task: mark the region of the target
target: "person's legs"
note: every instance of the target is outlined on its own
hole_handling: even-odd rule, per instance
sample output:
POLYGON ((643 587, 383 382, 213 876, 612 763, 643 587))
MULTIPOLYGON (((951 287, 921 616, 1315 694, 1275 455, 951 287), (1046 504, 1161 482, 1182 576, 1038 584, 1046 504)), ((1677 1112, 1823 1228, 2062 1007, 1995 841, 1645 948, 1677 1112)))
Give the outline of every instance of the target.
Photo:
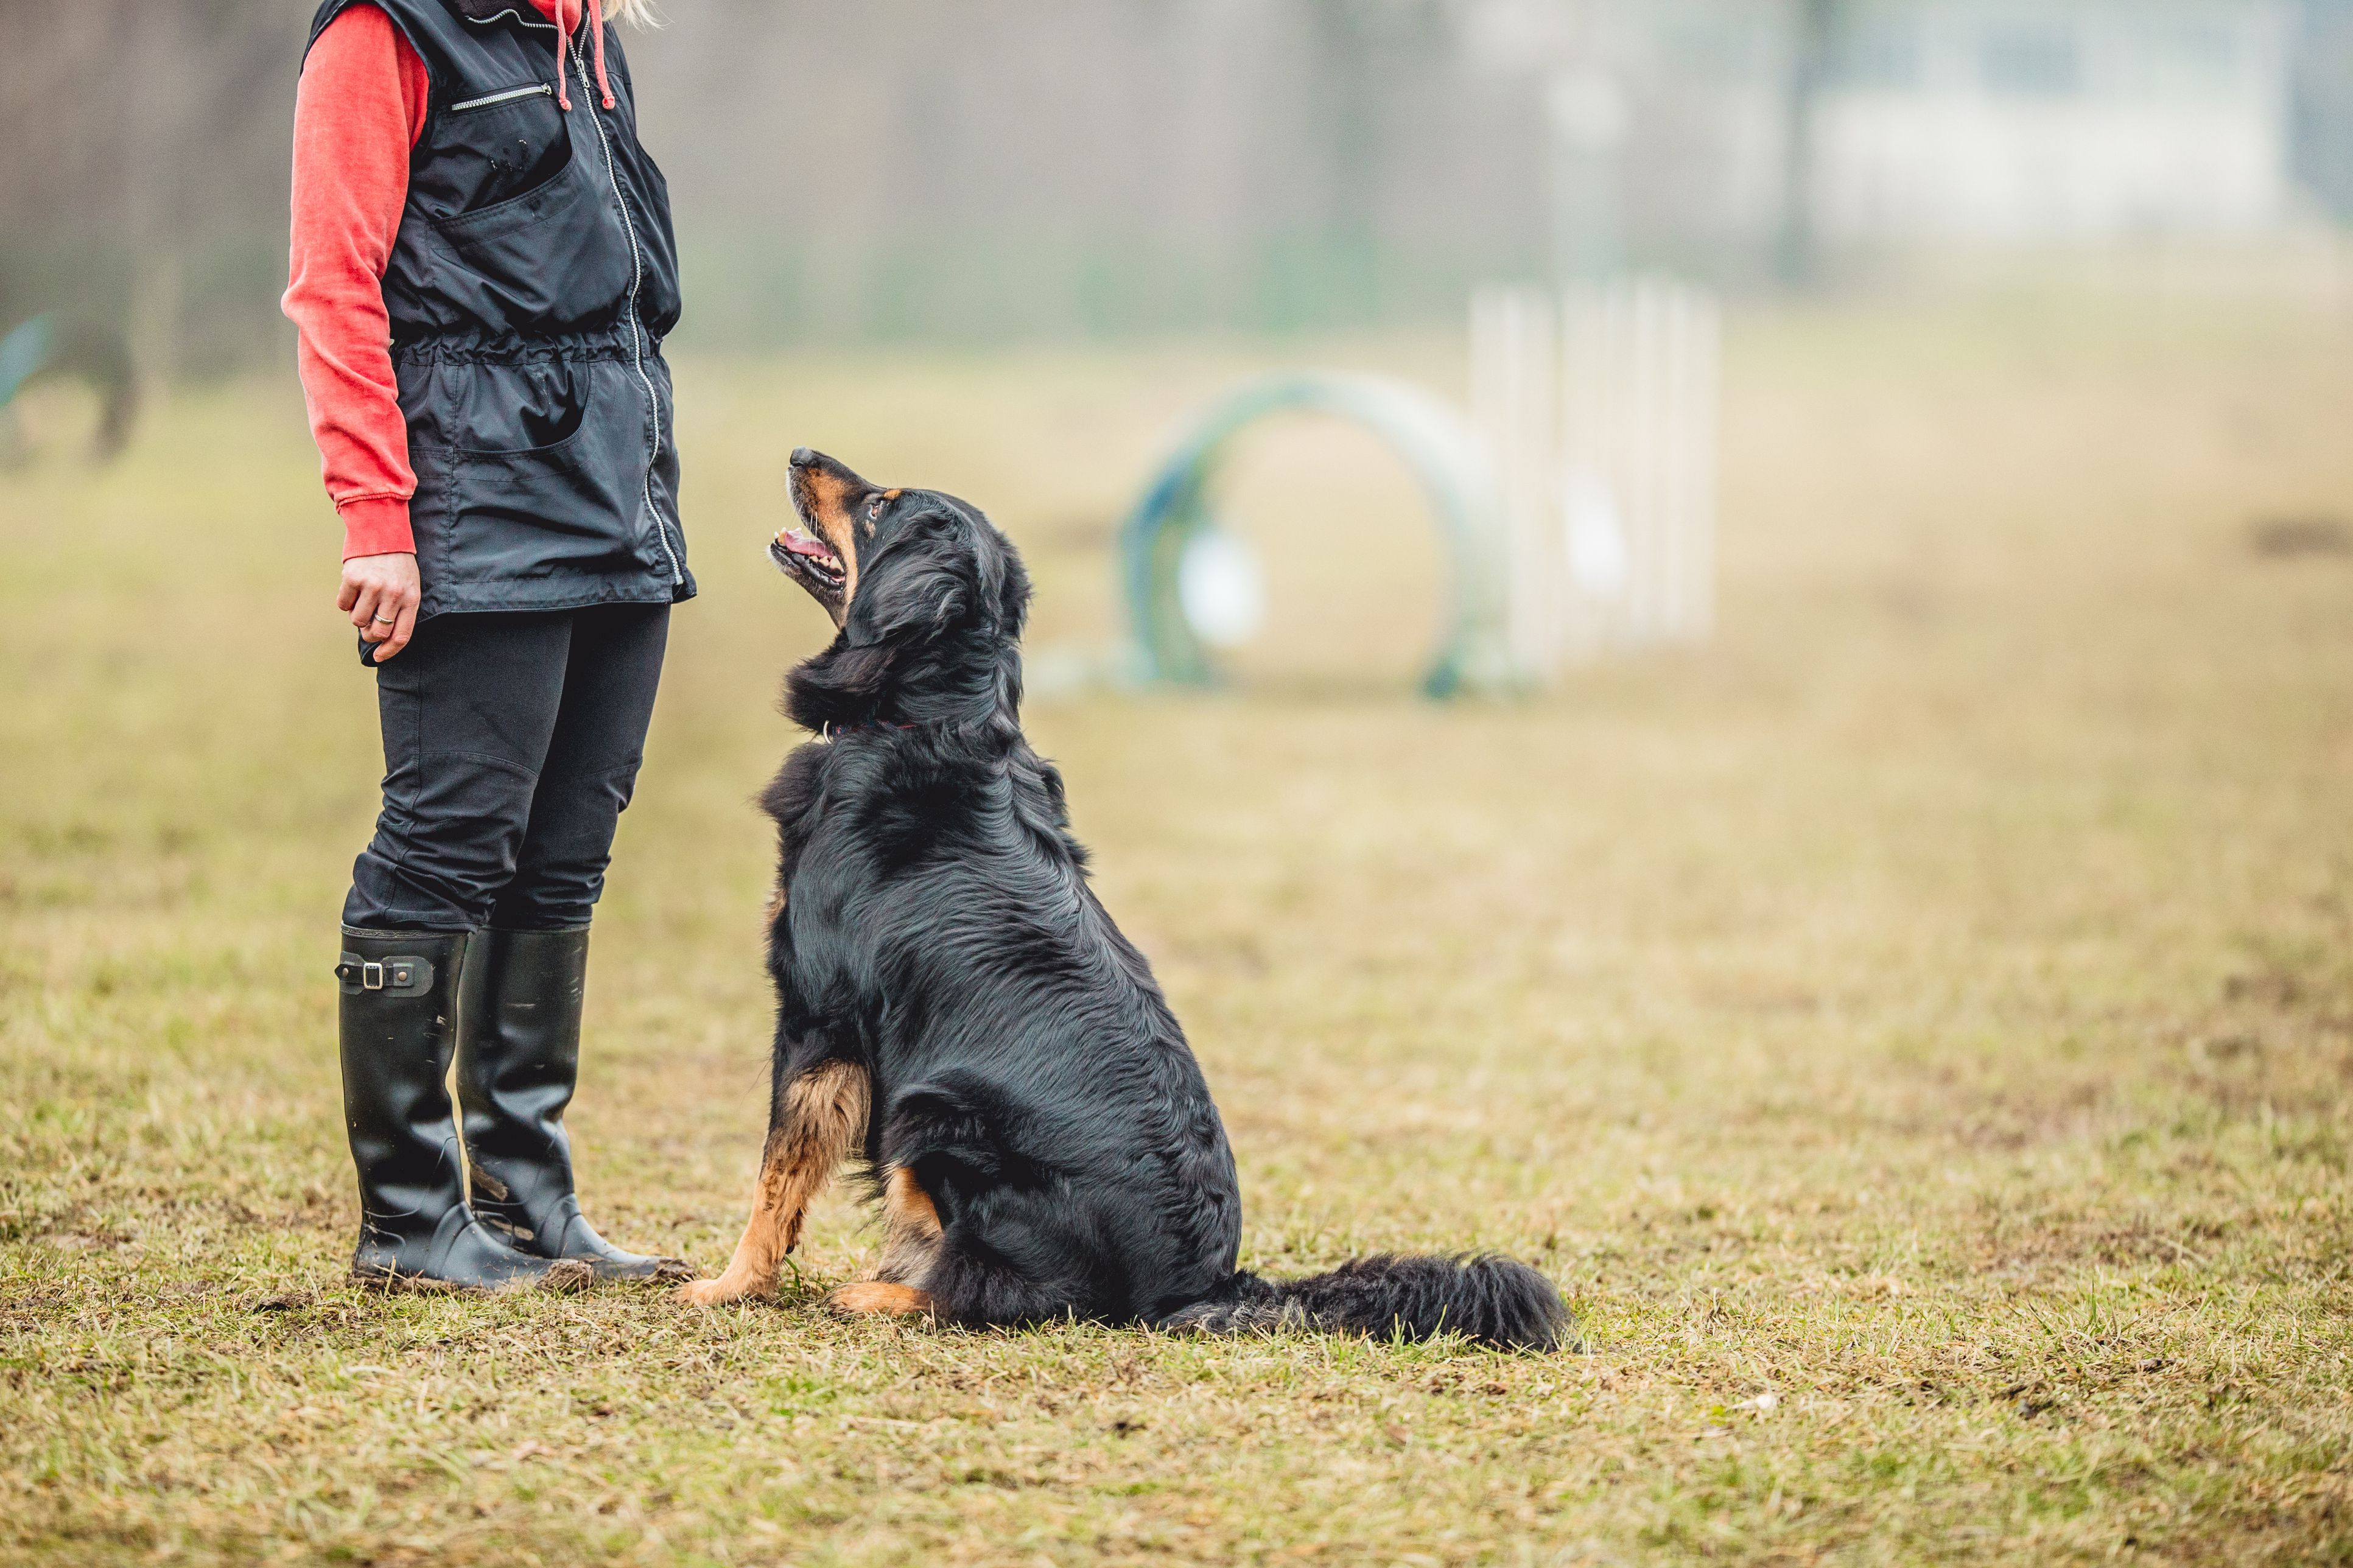
POLYGON ((341 1046, 347 1130, 362 1191, 363 1224, 352 1271, 360 1278, 486 1288, 550 1276, 549 1261, 520 1253, 488 1232, 467 1205, 447 1076, 457 1040, 460 976, 497 895, 512 877, 529 820, 532 788, 555 724, 569 644, 567 616, 459 615, 426 622, 406 651, 376 671, 386 766, 382 810, 374 840, 357 860, 346 905, 339 964, 341 1046))
POLYGON ((619 817, 632 796, 665 658, 670 607, 618 605, 575 611, 561 693, 512 876, 501 890, 490 922, 495 930, 553 931, 587 926, 601 891, 619 817))
POLYGON ((642 1278, 685 1271, 682 1263, 623 1252, 605 1242, 581 1215, 575 1196, 569 1140, 562 1120, 575 1084, 590 916, 601 889, 619 816, 633 791, 666 647, 668 607, 616 606, 576 612, 560 703, 512 878, 501 889, 467 970, 458 1078, 475 1210, 516 1247, 545 1258, 579 1259, 605 1277, 642 1278))
POLYGON ((409 647, 376 671, 385 762, 382 807, 375 837, 356 861, 343 923, 364 929, 472 931, 489 923, 494 903, 515 878, 538 781, 548 755, 566 688, 573 616, 554 614, 442 615, 420 625, 409 647))

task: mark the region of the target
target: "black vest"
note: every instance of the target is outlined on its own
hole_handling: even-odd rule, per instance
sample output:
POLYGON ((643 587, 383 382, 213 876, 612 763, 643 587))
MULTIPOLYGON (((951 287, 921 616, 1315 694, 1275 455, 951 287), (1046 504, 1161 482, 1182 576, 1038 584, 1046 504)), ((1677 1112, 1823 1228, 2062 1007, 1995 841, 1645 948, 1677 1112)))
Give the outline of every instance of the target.
MULTIPOLYGON (((565 47, 567 114, 555 98, 555 28, 526 0, 366 0, 385 11, 425 63, 431 83, 427 125, 412 153, 407 201, 384 282, 394 364, 417 486, 411 512, 423 588, 422 613, 557 609, 611 603, 670 603, 693 595, 678 515, 670 374, 659 349, 681 310, 666 183, 638 141, 629 73, 613 32, 605 37, 615 108, 602 108, 584 26, 565 47)), ((360 0, 326 0, 313 23, 312 40, 342 11, 360 0)))

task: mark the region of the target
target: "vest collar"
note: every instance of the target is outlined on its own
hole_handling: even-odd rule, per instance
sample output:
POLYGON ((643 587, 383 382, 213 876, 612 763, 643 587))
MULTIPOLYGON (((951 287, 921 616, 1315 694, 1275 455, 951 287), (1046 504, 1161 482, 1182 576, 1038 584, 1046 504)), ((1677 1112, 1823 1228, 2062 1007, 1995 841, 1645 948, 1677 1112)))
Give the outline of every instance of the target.
POLYGON ((566 112, 570 111, 565 58, 571 32, 586 29, 592 37, 594 55, 595 82, 601 106, 609 110, 617 106, 607 78, 603 20, 599 0, 553 0, 544 13, 535 0, 448 0, 465 19, 484 25, 512 16, 520 25, 544 28, 556 35, 554 90, 558 107, 566 112))

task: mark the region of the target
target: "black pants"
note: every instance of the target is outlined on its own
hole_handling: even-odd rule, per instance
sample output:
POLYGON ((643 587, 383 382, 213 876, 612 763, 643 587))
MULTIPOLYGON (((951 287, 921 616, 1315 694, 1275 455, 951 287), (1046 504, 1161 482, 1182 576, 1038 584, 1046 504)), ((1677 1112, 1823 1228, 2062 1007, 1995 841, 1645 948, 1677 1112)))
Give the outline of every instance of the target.
POLYGON ((356 861, 343 923, 375 930, 555 930, 586 925, 601 889, 618 817, 632 794, 665 652, 669 606, 614 605, 572 611, 442 615, 419 626, 409 647, 376 671, 386 769, 375 837, 356 861))

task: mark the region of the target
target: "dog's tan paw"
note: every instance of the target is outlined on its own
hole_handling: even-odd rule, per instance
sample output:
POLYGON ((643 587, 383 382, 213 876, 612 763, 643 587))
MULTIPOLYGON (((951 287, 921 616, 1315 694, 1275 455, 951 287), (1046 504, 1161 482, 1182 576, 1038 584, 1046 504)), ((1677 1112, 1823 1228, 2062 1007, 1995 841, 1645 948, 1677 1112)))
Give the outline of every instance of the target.
POLYGON ((707 1307, 728 1304, 755 1293, 749 1288, 723 1277, 715 1279, 692 1281, 681 1286, 673 1292, 674 1298, 684 1304, 707 1307))
POLYGON ((931 1312, 934 1302, 926 1291, 904 1285, 880 1281, 861 1281, 839 1287, 826 1297, 825 1305, 833 1311, 848 1315, 881 1315, 903 1316, 931 1312))

